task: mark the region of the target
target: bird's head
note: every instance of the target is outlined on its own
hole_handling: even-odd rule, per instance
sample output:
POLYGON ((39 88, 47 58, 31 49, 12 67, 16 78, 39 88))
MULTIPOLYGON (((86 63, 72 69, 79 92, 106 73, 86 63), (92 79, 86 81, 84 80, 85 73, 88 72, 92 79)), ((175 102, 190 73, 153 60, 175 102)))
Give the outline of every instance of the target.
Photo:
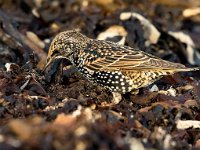
POLYGON ((87 43, 90 39, 88 38, 84 35, 74 30, 68 30, 70 31, 65 31, 58 34, 53 40, 49 48, 48 54, 47 57, 46 64, 44 70, 51 64, 54 60, 62 58, 69 59, 70 61, 70 56, 74 55, 72 54, 74 53, 79 51, 79 50, 84 48, 87 43))

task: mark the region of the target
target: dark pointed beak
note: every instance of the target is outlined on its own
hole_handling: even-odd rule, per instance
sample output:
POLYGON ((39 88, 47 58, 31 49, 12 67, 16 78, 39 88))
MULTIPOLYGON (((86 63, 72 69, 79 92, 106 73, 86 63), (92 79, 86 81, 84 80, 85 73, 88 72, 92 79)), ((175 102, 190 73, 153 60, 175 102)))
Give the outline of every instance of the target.
POLYGON ((43 69, 43 73, 51 63, 57 59, 66 58, 62 56, 58 56, 54 55, 53 57, 47 57, 46 64, 43 69))

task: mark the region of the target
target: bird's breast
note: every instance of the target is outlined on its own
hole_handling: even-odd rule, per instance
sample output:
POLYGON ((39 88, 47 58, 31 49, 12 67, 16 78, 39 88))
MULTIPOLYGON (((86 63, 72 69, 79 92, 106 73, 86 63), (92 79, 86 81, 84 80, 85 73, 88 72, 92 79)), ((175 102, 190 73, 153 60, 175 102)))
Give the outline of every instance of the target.
POLYGON ((81 67, 77 67, 77 68, 84 77, 88 79, 88 80, 101 86, 109 89, 113 92, 117 92, 122 93, 130 92, 133 88, 133 81, 128 77, 124 75, 119 71, 96 71, 87 69, 83 66, 81 67))

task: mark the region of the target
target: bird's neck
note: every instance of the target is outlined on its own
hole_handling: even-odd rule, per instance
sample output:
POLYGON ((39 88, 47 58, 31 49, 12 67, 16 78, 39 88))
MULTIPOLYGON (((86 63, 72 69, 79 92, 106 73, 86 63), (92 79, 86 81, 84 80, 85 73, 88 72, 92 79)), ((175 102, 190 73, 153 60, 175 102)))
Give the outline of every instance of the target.
POLYGON ((70 56, 70 60, 72 64, 76 67, 80 66, 81 65, 84 58, 82 56, 82 50, 85 48, 81 47, 75 47, 77 48, 73 50, 73 54, 70 56))

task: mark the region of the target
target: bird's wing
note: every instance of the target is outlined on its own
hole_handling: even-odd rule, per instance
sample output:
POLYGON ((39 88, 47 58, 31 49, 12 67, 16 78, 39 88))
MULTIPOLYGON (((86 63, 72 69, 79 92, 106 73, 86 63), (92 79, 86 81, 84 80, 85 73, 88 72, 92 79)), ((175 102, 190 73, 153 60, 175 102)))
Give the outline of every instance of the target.
POLYGON ((103 42, 102 40, 102 44, 101 42, 97 45, 101 44, 102 46, 101 48, 98 48, 98 46, 91 47, 89 51, 91 52, 91 59, 87 61, 88 62, 84 65, 89 68, 87 69, 96 70, 110 70, 108 71, 124 70, 133 71, 137 69, 138 70, 144 70, 155 69, 166 70, 187 69, 184 65, 163 60, 159 58, 141 51, 137 50, 133 50, 132 48, 125 46, 120 46, 116 44, 109 42, 103 42))

